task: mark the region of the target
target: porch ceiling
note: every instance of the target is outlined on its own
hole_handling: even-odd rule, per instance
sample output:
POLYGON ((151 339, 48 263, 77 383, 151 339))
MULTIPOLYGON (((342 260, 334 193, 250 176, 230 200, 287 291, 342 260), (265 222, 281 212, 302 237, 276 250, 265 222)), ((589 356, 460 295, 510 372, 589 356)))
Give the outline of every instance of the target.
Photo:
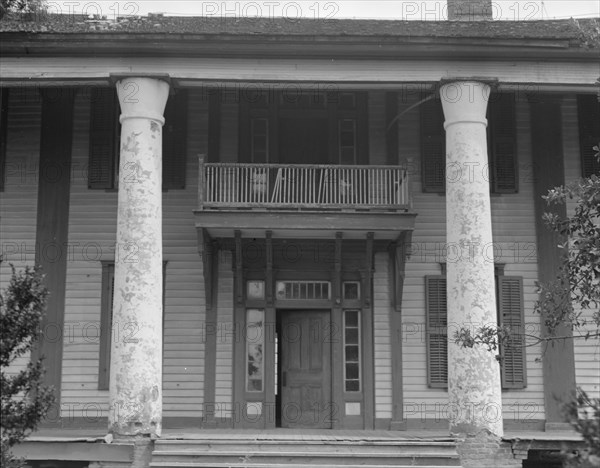
POLYGON ((413 231, 417 214, 410 212, 378 211, 263 211, 254 210, 195 210, 196 228, 206 230, 212 238, 234 238, 234 231, 241 230, 242 237, 263 238, 266 231, 272 231, 273 238, 333 239, 336 232, 342 232, 345 239, 365 239, 368 232, 373 232, 375 240, 396 240, 403 231, 413 231))

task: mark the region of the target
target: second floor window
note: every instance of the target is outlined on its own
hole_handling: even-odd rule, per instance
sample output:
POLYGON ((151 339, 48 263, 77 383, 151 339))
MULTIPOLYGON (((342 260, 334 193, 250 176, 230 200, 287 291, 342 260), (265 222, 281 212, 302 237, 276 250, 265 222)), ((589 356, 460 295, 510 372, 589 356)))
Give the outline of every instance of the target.
POLYGON ((240 96, 240 162, 295 164, 328 164, 355 165, 368 163, 367 142, 367 94, 360 92, 320 92, 309 90, 294 89, 293 91, 258 91, 251 95, 243 92, 240 96))
MULTIPOLYGON (((117 189, 120 148, 120 136, 121 128, 119 122, 120 111, 115 88, 94 88, 91 93, 88 185, 90 189, 117 189)), ((179 90, 176 94, 170 95, 164 113, 165 121, 163 128, 162 155, 163 163, 163 190, 185 188, 187 142, 187 130, 188 98, 185 90, 179 90)))

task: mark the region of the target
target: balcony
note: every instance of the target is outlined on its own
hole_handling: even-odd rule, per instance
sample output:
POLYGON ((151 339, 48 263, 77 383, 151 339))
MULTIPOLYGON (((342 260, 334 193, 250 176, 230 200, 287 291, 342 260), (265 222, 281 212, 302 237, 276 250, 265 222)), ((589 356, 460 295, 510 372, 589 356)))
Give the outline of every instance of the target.
POLYGON ((332 231, 339 231, 362 237, 365 232, 378 232, 386 238, 397 237, 399 231, 412 229, 415 214, 409 213, 410 204, 407 168, 400 166, 367 166, 205 163, 201 158, 199 168, 199 203, 196 211, 197 227, 207 229, 210 234, 229 237, 232 230, 241 230, 250 235, 266 230, 275 231, 284 236, 319 237, 329 237, 332 231))

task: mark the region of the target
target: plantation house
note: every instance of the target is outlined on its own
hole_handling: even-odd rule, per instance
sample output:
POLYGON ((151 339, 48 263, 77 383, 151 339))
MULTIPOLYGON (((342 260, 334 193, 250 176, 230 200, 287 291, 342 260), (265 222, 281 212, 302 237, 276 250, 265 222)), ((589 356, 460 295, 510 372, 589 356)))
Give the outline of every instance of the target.
POLYGON ((0 224, 3 282, 9 265, 42 264, 51 294, 40 350, 59 401, 42 433, 19 448, 36 467, 44 460, 62 460, 57 466, 279 466, 331 466, 342 456, 348 465, 405 464, 492 466, 501 459, 510 467, 573 438, 556 431, 566 429, 559 403, 577 387, 599 394, 598 341, 563 340, 549 347, 527 345, 526 334, 544 334, 543 318, 533 313, 537 281, 553 278, 559 258, 556 242, 541 220, 547 189, 600 171, 591 148, 600 141, 598 49, 585 38, 595 20, 518 22, 491 21, 487 2, 450 2, 445 21, 287 20, 282 18, 128 17, 111 20, 59 14, 27 21, 5 18, 0 24, 1 133, 0 224), (452 339, 458 327, 497 322, 519 332, 500 360, 483 348, 462 349, 452 339), (485 460, 472 461, 482 449, 468 445, 475 440, 490 448, 485 460))

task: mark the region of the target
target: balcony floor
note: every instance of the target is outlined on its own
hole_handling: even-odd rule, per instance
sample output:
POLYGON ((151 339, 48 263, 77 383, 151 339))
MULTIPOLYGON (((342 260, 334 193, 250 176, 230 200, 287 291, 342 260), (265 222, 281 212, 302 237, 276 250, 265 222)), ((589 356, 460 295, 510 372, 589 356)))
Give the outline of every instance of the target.
POLYGON ((195 211, 196 227, 207 231, 212 238, 229 238, 234 236, 234 231, 240 230, 243 237, 264 237, 265 231, 271 231, 274 238, 332 239, 336 232, 342 232, 345 239, 364 239, 369 232, 373 232, 375 240, 396 240, 402 232, 414 230, 416 213, 404 211, 374 210, 301 210, 225 209, 207 209, 195 211))

